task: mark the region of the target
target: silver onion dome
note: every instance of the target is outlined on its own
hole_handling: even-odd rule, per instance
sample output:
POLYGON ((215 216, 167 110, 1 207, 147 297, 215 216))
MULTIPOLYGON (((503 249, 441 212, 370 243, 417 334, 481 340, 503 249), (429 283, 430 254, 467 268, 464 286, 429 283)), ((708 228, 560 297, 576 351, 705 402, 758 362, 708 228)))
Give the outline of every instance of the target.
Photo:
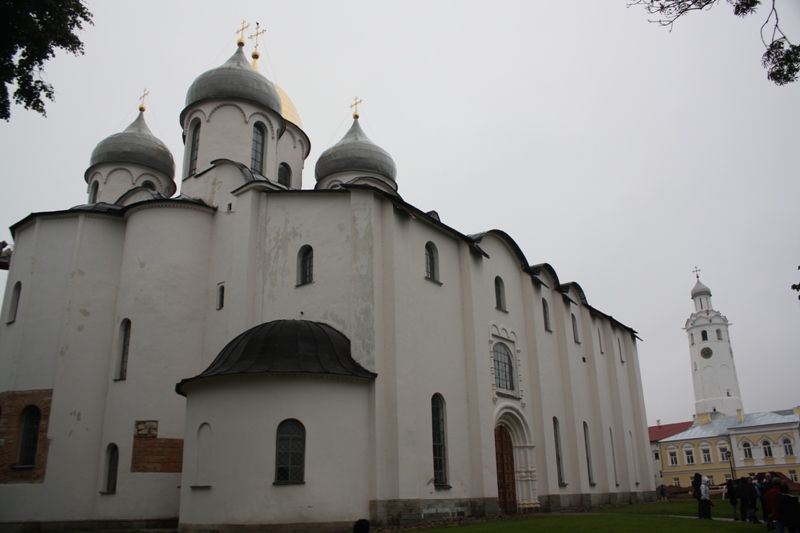
MULTIPOLYGON (((253 69, 245 55, 241 44, 232 57, 219 67, 209 70, 197 77, 188 90, 185 104, 186 108, 197 102, 209 99, 228 99, 235 98, 249 101, 270 109, 280 114, 282 113, 281 97, 275 87, 264 75, 253 69)), ((183 121, 185 111, 180 115, 183 121)))
POLYGON ((338 172, 349 171, 360 171, 378 174, 394 181, 396 180, 396 166, 391 156, 383 149, 372 142, 365 134, 359 124, 358 117, 355 115, 353 124, 350 129, 340 141, 323 152, 316 164, 315 175, 317 181, 338 172))
POLYGON ((175 164, 172 154, 164 143, 153 135, 144 120, 143 112, 141 110, 138 116, 124 131, 110 136, 99 143, 93 151, 90 160, 90 165, 85 174, 88 183, 89 171, 96 165, 102 163, 129 163, 138 164, 159 171, 174 180, 175 172, 175 164))

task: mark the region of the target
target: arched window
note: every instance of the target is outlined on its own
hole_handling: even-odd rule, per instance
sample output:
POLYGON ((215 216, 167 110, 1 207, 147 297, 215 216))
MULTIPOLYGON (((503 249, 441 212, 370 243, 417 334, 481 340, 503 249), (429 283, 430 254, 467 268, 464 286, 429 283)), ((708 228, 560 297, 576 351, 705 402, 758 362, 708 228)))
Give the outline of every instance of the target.
POLYGON ((300 248, 298 255, 298 273, 297 286, 311 283, 313 280, 313 248, 307 245, 300 248))
POLYGON ((201 486, 206 486, 210 485, 210 476, 209 474, 211 459, 212 431, 209 423, 202 423, 198 429, 197 436, 196 478, 196 485, 201 486))
POLYGON ((625 363, 624 351, 621 345, 621 340, 618 336, 617 340, 618 342, 618 348, 620 361, 621 363, 625 363))
POLYGON ((108 445, 106 452, 105 485, 103 493, 112 494, 116 492, 117 481, 118 473, 119 453, 118 447, 113 443, 108 445))
POLYGON ((745 459, 751 459, 753 458, 752 453, 752 449, 750 443, 746 442, 745 441, 742 445, 743 450, 745 459))
POLYGON ((549 307, 547 302, 545 298, 542 298, 542 302, 543 318, 545 331, 552 331, 550 322, 549 307))
POLYGON ((96 203, 97 201, 98 192, 99 188, 99 181, 95 180, 92 184, 90 188, 89 203, 92 204, 96 203))
POLYGON ((695 343, 694 334, 692 333, 690 333, 690 341, 691 345, 694 345, 695 343))
POLYGON ((120 329, 120 334, 119 361, 117 375, 116 379, 120 381, 126 379, 131 332, 131 321, 128 319, 124 319, 121 324, 120 329))
POLYGON ((704 341, 708 341, 708 335, 706 330, 702 330, 701 333, 701 340, 704 341))
POLYGON ((425 246, 425 258, 426 278, 431 280, 438 281, 439 277, 438 260, 438 255, 436 247, 432 242, 428 242, 425 246))
POLYGON ((782 442, 784 449, 784 455, 787 456, 792 456, 794 455, 793 450, 793 445, 790 439, 786 438, 782 440, 782 442))
POLYGON ((589 429, 587 424, 584 420, 583 425, 586 457, 587 467, 588 480, 590 485, 594 485, 593 472, 593 468, 591 456, 591 447, 590 442, 589 429))
POLYGON ((437 393, 431 398, 432 418, 433 461, 434 469, 434 485, 444 487, 448 485, 447 468, 446 433, 445 406, 443 397, 437 393))
POLYGON ((765 458, 771 458, 773 457, 772 448, 772 444, 768 440, 764 440, 761 444, 762 445, 763 453, 765 458))
POLYGON ((504 284, 502 279, 498 275, 494 280, 496 303, 496 308, 500 310, 506 310, 506 301, 505 297, 504 284))
POLYGON ((35 462, 38 444, 39 430, 41 415, 40 410, 35 406, 30 405, 25 408, 22 415, 22 428, 17 466, 34 466, 35 462))
POLYGON ((10 301, 8 311, 7 319, 7 323, 12 323, 16 320, 19 304, 21 293, 21 282, 17 281, 13 287, 10 301))
POLYGON ((572 313, 571 316, 572 325, 574 341, 575 343, 580 344, 580 340, 579 336, 578 325, 576 317, 574 313, 572 313))
POLYGON ((510 350, 505 344, 498 342, 493 345, 493 353, 495 376, 495 383, 497 388, 514 391, 514 378, 513 363, 510 350))
POLYGON ((280 423, 277 429, 276 450, 275 484, 283 484, 304 483, 305 434, 305 429, 302 423, 294 419, 287 419, 280 423))
POLYGON ((223 283, 218 284, 217 301, 217 305, 216 310, 220 310, 224 307, 225 301, 225 287, 223 283))
POLYGON ((291 170, 289 166, 285 163, 280 163, 278 170, 278 183, 283 185, 289 188, 291 181, 291 170))
POLYGON ((615 481, 615 484, 618 488, 619 482, 616 461, 615 448, 613 434, 611 427, 609 427, 609 433, 611 449, 612 457, 613 468, 615 481))
POLYGON ((566 486, 562 458, 561 442, 559 422, 557 417, 553 417, 554 443, 555 445, 556 461, 558 480, 559 486, 566 486))
POLYGON ((195 175, 197 168, 198 151, 199 143, 199 138, 201 126, 201 123, 198 121, 193 128, 192 132, 190 149, 189 166, 188 175, 195 175))
POLYGON ((252 148, 251 155, 251 162, 250 167, 254 172, 263 173, 264 151, 264 140, 265 138, 263 125, 259 124, 255 124, 253 128, 252 148))
POLYGON ((598 341, 600 352, 602 355, 604 353, 604 349, 603 345, 602 336, 600 328, 597 328, 598 336, 598 341))
POLYGON ((717 340, 723 340, 723 338, 721 329, 717 329, 716 332, 716 336, 717 340))
POLYGON ((141 186, 150 190, 155 191, 156 189, 154 183, 151 181, 147 180, 143 182, 141 186))

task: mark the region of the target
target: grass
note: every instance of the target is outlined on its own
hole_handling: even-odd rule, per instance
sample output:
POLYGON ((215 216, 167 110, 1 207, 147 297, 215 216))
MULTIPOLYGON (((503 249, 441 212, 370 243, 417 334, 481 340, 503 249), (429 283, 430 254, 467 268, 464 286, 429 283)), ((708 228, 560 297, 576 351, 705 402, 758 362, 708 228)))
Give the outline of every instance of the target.
POLYGON ((701 520, 678 517, 650 516, 640 514, 605 514, 557 515, 541 515, 531 518, 517 520, 490 522, 466 526, 441 528, 425 530, 425 533, 504 533, 559 532, 615 533, 673 533, 677 531, 684 533, 721 533, 725 532, 752 533, 765 531, 764 525, 701 520))
MULTIPOLYGON (((739 533, 760 532, 764 530, 764 525, 719 520, 705 521, 697 520, 697 502, 693 498, 662 503, 645 503, 602 509, 598 509, 596 513, 568 514, 543 514, 517 520, 507 520, 454 527, 448 527, 425 530, 425 533, 510 533, 551 532, 628 533, 673 533, 677 531, 684 533, 700 533, 735 532, 739 533)), ((731 505, 725 500, 714 500, 716 507, 712 508, 712 518, 732 518, 731 505)))

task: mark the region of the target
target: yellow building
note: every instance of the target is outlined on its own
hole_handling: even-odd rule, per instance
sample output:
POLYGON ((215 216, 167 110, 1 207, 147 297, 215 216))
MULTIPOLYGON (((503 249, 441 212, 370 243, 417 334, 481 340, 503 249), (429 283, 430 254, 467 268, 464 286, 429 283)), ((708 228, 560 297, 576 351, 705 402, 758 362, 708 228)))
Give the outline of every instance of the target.
POLYGON ((675 486, 690 487, 693 475, 698 472, 712 480, 712 484, 722 484, 728 479, 746 476, 754 477, 761 472, 780 472, 793 481, 798 481, 797 447, 800 437, 800 407, 787 410, 745 414, 740 410, 735 416, 698 416, 689 429, 661 440, 657 443, 662 483, 675 486))

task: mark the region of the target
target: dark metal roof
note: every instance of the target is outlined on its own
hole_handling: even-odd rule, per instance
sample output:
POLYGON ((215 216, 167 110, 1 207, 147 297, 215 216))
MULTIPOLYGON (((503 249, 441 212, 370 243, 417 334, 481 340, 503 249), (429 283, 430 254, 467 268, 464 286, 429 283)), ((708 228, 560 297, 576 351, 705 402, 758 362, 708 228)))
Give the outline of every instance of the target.
POLYGON ((228 376, 246 374, 289 374, 328 375, 368 379, 375 379, 376 374, 365 369, 352 358, 350 342, 346 336, 327 324, 303 320, 277 320, 259 325, 239 335, 228 344, 206 370, 197 376, 183 380, 176 385, 176 393, 186 396, 184 388, 189 382, 219 376, 228 376))
MULTIPOLYGON (((263 75, 254 69, 248 61, 241 46, 238 46, 236 52, 221 66, 207 71, 196 78, 187 92, 185 107, 187 108, 193 104, 208 99, 238 99, 247 100, 270 109, 279 114, 282 114, 282 103, 278 92, 270 81, 263 75)), ((186 108, 180 116, 182 125, 185 117, 186 108)))
POLYGON ((175 175, 175 165, 173 157, 166 145, 152 134, 145 122, 142 111, 138 116, 124 131, 110 136, 99 143, 92 153, 89 167, 86 171, 85 178, 87 182, 91 171, 94 166, 101 163, 130 163, 139 164, 156 170, 166 175, 173 180, 175 175))
POLYGON ((317 162, 315 169, 315 176, 317 181, 337 172, 350 171, 361 171, 379 174, 393 181, 396 181, 396 166, 391 156, 383 149, 372 142, 365 134, 359 125, 358 118, 354 118, 353 124, 350 129, 340 141, 323 152, 317 162))

